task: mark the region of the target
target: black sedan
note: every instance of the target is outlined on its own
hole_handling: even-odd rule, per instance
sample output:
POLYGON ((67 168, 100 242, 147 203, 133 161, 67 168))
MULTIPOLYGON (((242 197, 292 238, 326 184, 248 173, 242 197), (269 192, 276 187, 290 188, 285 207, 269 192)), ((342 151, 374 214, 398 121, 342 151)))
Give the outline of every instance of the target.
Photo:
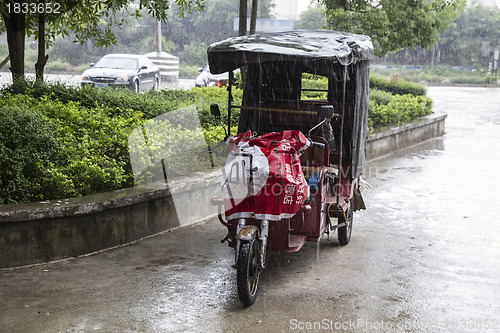
POLYGON ((83 72, 81 84, 84 86, 90 85, 98 87, 127 87, 137 92, 143 90, 153 89, 158 90, 160 85, 160 71, 145 55, 123 54, 110 54, 103 57, 95 64, 90 64, 91 68, 83 72))

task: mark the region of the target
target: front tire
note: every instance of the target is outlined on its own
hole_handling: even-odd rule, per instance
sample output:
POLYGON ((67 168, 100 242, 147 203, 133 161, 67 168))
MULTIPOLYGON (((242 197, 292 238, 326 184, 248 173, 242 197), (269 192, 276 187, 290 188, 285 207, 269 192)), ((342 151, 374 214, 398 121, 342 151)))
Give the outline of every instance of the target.
POLYGON ((133 84, 133 89, 135 92, 139 92, 140 88, 139 85, 139 81, 137 80, 135 80, 133 84))
POLYGON ((257 297, 260 274, 261 269, 260 268, 259 258, 260 246, 257 237, 257 233, 255 233, 250 241, 242 240, 241 239, 237 265, 237 282, 238 294, 241 301, 245 306, 249 306, 253 304, 257 297))

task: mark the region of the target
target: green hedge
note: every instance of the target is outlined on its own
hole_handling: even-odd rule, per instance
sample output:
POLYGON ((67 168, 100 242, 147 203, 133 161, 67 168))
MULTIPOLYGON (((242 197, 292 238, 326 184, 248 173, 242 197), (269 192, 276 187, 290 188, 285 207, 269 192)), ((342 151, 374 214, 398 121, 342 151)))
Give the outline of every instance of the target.
POLYGON ((74 86, 68 86, 61 83, 52 83, 48 84, 21 80, 10 86, 3 91, 14 94, 23 94, 39 98, 43 96, 47 96, 52 100, 56 100, 66 104, 71 101, 78 102, 80 106, 88 108, 105 107, 116 108, 117 112, 121 110, 131 109, 142 112, 145 119, 151 119, 170 110, 179 108, 196 103, 196 94, 189 90, 173 90, 151 91, 145 92, 138 95, 126 89, 95 89, 91 87, 82 88, 74 86))
POLYGON ((369 119, 368 123, 369 129, 373 131, 376 128, 380 128, 392 125, 398 125, 409 122, 432 113, 432 101, 430 98, 423 96, 401 95, 393 95, 391 99, 380 98, 382 94, 375 94, 379 96, 378 101, 383 100, 383 103, 377 103, 377 98, 370 98, 369 103, 369 119))
MULTIPOLYGON (((426 88, 422 85, 401 79, 399 76, 395 75, 388 78, 374 74, 370 74, 370 88, 388 92, 394 95, 397 94, 401 95, 410 94, 414 96, 424 96, 426 93, 426 88)), ((314 89, 328 89, 328 81, 326 77, 319 76, 315 76, 311 74, 304 73, 302 79, 303 88, 314 89)), ((326 98, 326 94, 322 92, 303 92, 303 98, 317 98, 319 97, 326 98)))
POLYGON ((53 162, 61 158, 61 147, 56 138, 56 129, 44 115, 37 110, 29 110, 21 103, 10 100, 0 99, 0 108, 1 112, 0 123, 0 168, 0 204, 31 201, 44 198, 42 193, 51 193, 52 189, 47 181, 51 176, 50 168, 53 162))
MULTIPOLYGON (((0 204, 16 203, 85 195, 109 191, 134 185, 129 153, 128 139, 131 132, 146 121, 164 113, 189 105, 195 105, 207 142, 215 142, 224 139, 224 131, 209 114, 211 103, 218 103, 224 120, 227 115, 227 91, 216 87, 175 90, 154 91, 137 94, 127 90, 98 89, 70 87, 59 84, 40 84, 33 82, 18 82, 0 92, 0 190, 0 204)), ((372 88, 369 107, 369 127, 373 128, 405 122, 431 112, 432 101, 424 96, 398 95, 372 88)), ((232 134, 236 133, 239 109, 235 109, 232 118, 232 134)), ((233 95, 235 105, 241 103, 242 91, 234 88, 233 95)), ((213 154, 211 163, 221 164, 226 156, 213 154)), ((325 83, 311 76, 311 87, 319 88, 325 83)))
POLYGON ((425 96, 426 92, 426 88, 423 86, 416 83, 411 82, 403 80, 396 76, 389 78, 373 74, 370 74, 370 88, 381 90, 395 94, 403 95, 408 94, 415 96, 425 96))
MULTIPOLYGON (((109 191, 135 185, 128 152, 128 137, 132 130, 146 121, 164 113, 189 105, 195 105, 208 143, 224 139, 224 131, 209 114, 211 102, 219 104, 223 118, 227 116, 227 90, 214 87, 200 89, 152 91, 138 94, 125 90, 79 88, 58 84, 43 84, 32 82, 18 82, 0 92, 0 128, 2 135, 0 139, 0 204, 16 203, 85 195, 109 191)), ((238 110, 234 111, 232 133, 236 133, 238 110)), ((236 104, 241 102, 241 91, 235 90, 233 95, 236 104)))
POLYGON ((28 95, 4 93, 0 101, 2 138, 0 144, 0 162, 2 166, 0 176, 0 203, 14 203, 92 194, 109 191, 133 185, 134 181, 132 176, 128 156, 128 133, 142 121, 142 113, 130 109, 118 110, 114 107, 98 106, 91 108, 82 107, 78 102, 70 101, 66 103, 56 100, 51 100, 49 96, 34 97, 28 95))
MULTIPOLYGON (((103 107, 115 108, 116 113, 129 109, 141 112, 145 119, 151 119, 172 110, 178 109, 190 105, 196 105, 201 121, 207 128, 217 124, 210 115, 210 104, 215 103, 219 104, 222 117, 227 117, 227 90, 215 87, 195 88, 189 90, 179 89, 172 89, 157 91, 150 91, 139 94, 123 89, 94 89, 90 87, 83 88, 56 83, 49 84, 32 81, 19 81, 5 89, 3 93, 24 94, 38 98, 46 95, 50 99, 67 103, 71 101, 78 102, 80 106, 88 108, 103 107)), ((235 88, 233 92, 234 103, 241 103, 242 91, 235 88)), ((233 119, 232 126, 237 126, 237 120, 240 112, 236 108, 233 112, 233 119)))

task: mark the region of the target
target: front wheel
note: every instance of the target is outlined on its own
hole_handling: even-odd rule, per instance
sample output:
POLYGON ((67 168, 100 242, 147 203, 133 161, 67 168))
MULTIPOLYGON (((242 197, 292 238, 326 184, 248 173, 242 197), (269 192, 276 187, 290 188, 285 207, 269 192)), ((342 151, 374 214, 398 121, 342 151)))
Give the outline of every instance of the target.
POLYGON ((237 264, 237 282, 238 294, 241 301, 245 306, 250 306, 256 301, 257 296, 260 274, 259 252, 260 248, 257 238, 257 233, 255 233, 251 240, 243 240, 240 242, 240 246, 237 264))
POLYGON ((151 90, 158 91, 160 90, 160 81, 159 77, 155 77, 153 89, 151 90))
MULTIPOLYGON (((339 227, 338 230, 338 239, 341 246, 346 245, 350 242, 352 230, 353 220, 353 218, 352 201, 345 213, 346 220, 345 222, 345 226, 339 227)), ((342 216, 340 219, 339 217, 339 222, 343 222, 344 218, 342 216)))

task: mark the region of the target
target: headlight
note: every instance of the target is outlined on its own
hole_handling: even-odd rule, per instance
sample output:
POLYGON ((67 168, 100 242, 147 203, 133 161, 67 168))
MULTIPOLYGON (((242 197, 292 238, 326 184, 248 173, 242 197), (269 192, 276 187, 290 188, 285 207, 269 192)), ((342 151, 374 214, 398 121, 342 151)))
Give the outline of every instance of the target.
POLYGON ((124 76, 125 77, 119 77, 114 81, 117 82, 128 82, 128 77, 124 76))
POLYGON ((82 81, 87 81, 91 79, 87 76, 83 75, 82 77, 82 81))

